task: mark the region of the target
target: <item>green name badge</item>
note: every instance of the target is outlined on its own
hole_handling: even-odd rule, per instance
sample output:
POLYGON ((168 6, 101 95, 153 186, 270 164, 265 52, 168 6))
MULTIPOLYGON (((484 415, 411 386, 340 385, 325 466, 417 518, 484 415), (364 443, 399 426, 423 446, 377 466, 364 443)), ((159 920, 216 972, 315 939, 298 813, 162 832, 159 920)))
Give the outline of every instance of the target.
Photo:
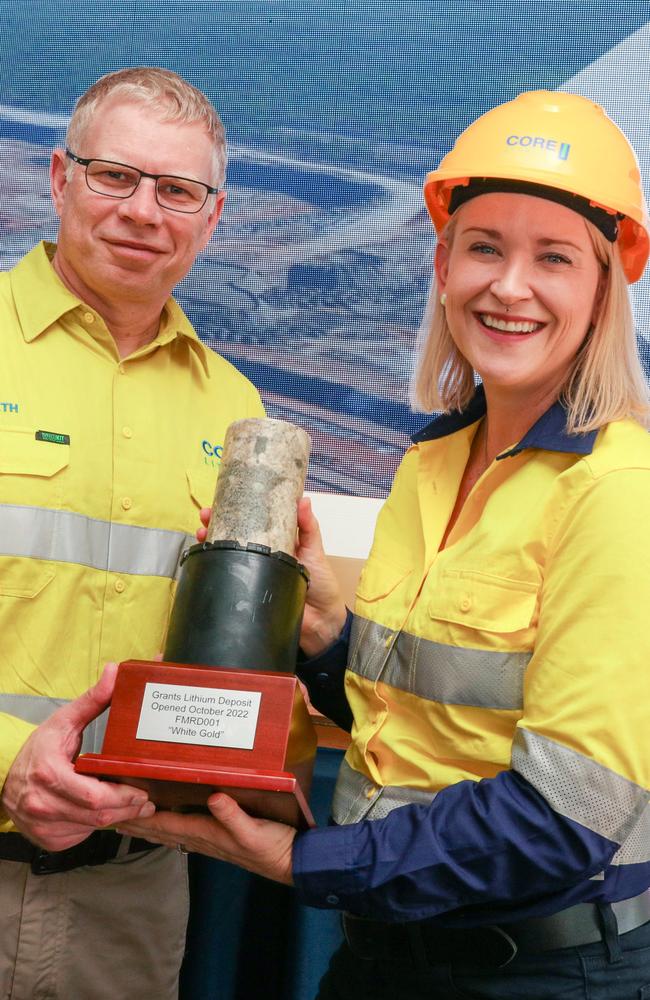
POLYGON ((38 430, 35 435, 36 440, 44 441, 57 444, 70 445, 70 435, 62 433, 38 430))

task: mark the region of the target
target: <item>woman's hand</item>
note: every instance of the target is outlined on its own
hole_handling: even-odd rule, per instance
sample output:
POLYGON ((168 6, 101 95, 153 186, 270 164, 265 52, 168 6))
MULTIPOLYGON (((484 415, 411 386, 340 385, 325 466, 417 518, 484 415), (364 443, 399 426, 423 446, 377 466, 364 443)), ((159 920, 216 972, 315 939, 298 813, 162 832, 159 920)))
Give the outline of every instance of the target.
POLYGON ((303 497, 298 503, 298 541, 295 556, 306 568, 310 576, 300 640, 301 649, 307 656, 312 657, 323 651, 338 638, 346 619, 346 609, 336 577, 325 554, 318 522, 312 510, 310 498, 303 497))
POLYGON ((250 817, 225 793, 216 793, 209 798, 207 804, 212 816, 161 811, 149 819, 131 821, 120 826, 120 832, 172 847, 178 846, 189 852, 195 852, 234 864, 249 871, 287 885, 292 885, 292 848, 296 832, 293 828, 278 822, 250 817))
MULTIPOLYGON (((323 651, 338 638, 346 619, 346 609, 336 577, 325 554, 318 522, 312 510, 310 498, 302 497, 297 506, 298 538, 295 556, 306 568, 310 577, 300 639, 300 645, 305 655, 312 657, 323 651)), ((203 527, 196 531, 197 542, 204 543, 211 512, 211 508, 204 508, 199 512, 203 527)))

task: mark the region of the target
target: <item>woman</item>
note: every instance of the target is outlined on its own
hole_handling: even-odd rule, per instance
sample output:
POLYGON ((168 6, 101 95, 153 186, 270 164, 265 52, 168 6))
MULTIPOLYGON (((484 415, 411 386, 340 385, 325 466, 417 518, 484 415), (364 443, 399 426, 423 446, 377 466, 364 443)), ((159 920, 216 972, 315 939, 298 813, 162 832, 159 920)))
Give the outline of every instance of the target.
POLYGON ((359 584, 354 616, 347 618, 322 555, 316 522, 303 501, 299 556, 313 574, 301 643, 308 660, 300 667, 315 705, 353 731, 333 802, 334 826, 297 835, 281 825, 248 818, 223 794, 210 800, 216 825, 204 817, 158 817, 129 830, 223 858, 295 886, 304 902, 343 910, 346 938, 321 985, 320 998, 605 998, 650 997, 650 764, 647 699, 650 452, 647 393, 638 359, 625 282, 638 279, 648 256, 648 225, 634 153, 602 109, 578 96, 535 92, 495 109, 470 126, 425 184, 425 198, 439 236, 432 293, 414 395, 422 407, 444 412, 414 437, 379 519, 373 548, 359 584))

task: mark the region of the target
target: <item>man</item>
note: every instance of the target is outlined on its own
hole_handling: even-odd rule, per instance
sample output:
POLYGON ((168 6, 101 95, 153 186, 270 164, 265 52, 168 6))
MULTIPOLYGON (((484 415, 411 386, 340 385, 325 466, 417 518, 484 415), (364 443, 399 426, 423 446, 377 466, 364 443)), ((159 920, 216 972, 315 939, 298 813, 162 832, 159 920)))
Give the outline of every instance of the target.
POLYGON ((229 364, 202 345, 171 293, 211 237, 224 203, 225 142, 222 124, 206 97, 169 70, 138 67, 104 76, 77 102, 63 149, 51 155, 51 192, 60 223, 58 245, 40 244, 0 280, 4 407, 0 413, 0 707, 0 909, 0 992, 16 1000, 40 997, 87 1000, 132 996, 160 1000, 176 996, 187 914, 187 882, 181 854, 102 830, 155 812, 144 791, 75 774, 72 763, 84 732, 84 749, 99 749, 101 738, 90 724, 110 702, 115 666, 98 678, 106 661, 151 657, 163 647, 179 556, 213 495, 219 446, 231 420, 264 414, 257 391, 229 364))

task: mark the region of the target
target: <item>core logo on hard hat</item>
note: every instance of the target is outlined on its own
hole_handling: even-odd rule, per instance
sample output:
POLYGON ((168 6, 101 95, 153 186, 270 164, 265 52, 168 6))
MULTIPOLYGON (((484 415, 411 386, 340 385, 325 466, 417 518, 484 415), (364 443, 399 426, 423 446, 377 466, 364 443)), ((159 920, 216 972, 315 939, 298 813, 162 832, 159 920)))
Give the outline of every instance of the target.
POLYGON ((523 148, 539 149, 556 154, 558 159, 563 160, 567 160, 569 156, 571 145, 568 143, 540 136, 511 134, 507 137, 506 142, 509 146, 519 146, 523 148))

